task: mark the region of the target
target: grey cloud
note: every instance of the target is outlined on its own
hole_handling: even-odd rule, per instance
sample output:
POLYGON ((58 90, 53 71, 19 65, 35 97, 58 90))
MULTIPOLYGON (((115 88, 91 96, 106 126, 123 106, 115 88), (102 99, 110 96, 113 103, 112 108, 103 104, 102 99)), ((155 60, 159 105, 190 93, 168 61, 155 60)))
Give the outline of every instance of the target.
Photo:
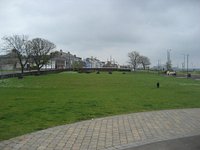
POLYGON ((21 0, 16 1, 12 0, 11 1, 3 0, 0 3, 0 18, 2 23, 0 25, 1 30, 0 35, 1 37, 7 34, 28 34, 31 38, 38 37, 47 38, 56 44, 58 48, 74 52, 78 55, 85 57, 88 55, 93 55, 105 60, 111 55, 117 59, 124 65, 127 61, 127 53, 132 50, 136 50, 140 52, 144 55, 149 56, 153 64, 157 64, 157 59, 162 59, 162 63, 166 61, 166 50, 170 48, 172 49, 173 59, 174 64, 181 63, 182 59, 181 53, 190 53, 196 63, 200 64, 197 56, 200 54, 199 49, 200 45, 198 41, 200 37, 200 21, 199 17, 200 11, 200 0, 150 0, 79 0, 62 0, 58 1, 52 0, 37 0, 33 1, 21 0))

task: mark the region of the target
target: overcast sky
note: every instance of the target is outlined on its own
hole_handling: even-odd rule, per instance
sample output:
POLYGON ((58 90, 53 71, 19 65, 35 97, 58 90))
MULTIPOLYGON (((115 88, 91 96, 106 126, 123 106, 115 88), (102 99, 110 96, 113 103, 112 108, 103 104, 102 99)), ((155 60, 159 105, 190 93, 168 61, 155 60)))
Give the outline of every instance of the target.
POLYGON ((41 37, 47 39, 56 44, 58 50, 61 49, 66 52, 70 51, 72 53, 84 58, 93 56, 105 61, 111 57, 121 64, 127 64, 128 60, 127 53, 133 51, 137 51, 141 54, 149 57, 153 65, 157 65, 158 60, 165 64, 167 57, 167 50, 171 48, 171 57, 173 65, 181 67, 184 58, 183 54, 189 54, 190 66, 196 67, 200 67, 200 0, 0 0, 0 36, 1 38, 6 35, 21 34, 29 35, 29 38, 41 37))

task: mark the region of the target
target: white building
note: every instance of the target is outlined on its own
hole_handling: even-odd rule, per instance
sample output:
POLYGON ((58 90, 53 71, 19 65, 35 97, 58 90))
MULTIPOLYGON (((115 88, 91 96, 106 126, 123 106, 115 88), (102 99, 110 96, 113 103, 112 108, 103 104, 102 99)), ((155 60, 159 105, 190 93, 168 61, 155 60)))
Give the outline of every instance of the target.
POLYGON ((97 59, 98 58, 90 57, 92 58, 87 58, 83 60, 84 64, 84 67, 87 68, 102 68, 105 64, 105 62, 103 62, 97 59))
POLYGON ((82 62, 82 58, 75 56, 77 55, 72 55, 69 51, 68 53, 64 52, 61 49, 60 51, 56 51, 50 54, 51 59, 50 59, 48 64, 47 64, 42 68, 55 69, 62 69, 73 68, 75 63, 78 62, 82 62))

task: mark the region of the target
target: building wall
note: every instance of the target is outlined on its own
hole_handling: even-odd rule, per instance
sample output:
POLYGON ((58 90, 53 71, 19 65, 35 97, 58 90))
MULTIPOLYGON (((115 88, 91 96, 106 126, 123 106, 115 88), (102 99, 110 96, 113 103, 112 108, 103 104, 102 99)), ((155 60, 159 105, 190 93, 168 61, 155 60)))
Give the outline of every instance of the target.
POLYGON ((76 57, 76 55, 72 55, 72 54, 68 52, 69 53, 66 53, 62 51, 57 51, 55 56, 49 60, 48 64, 43 67, 43 69, 47 68, 48 69, 63 69, 72 68, 74 63, 74 62, 78 61, 79 62, 83 60, 79 57, 76 57))

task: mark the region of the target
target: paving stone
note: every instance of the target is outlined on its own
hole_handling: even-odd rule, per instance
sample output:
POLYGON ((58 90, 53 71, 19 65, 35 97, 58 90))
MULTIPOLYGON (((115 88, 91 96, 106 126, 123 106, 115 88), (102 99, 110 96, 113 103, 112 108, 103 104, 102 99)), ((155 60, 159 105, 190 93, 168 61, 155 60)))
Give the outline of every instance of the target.
POLYGON ((34 149, 41 150, 46 149, 73 150, 107 150, 111 150, 127 148, 131 146, 136 146, 148 143, 177 138, 196 135, 200 135, 200 109, 196 108, 197 109, 185 109, 171 110, 157 111, 137 113, 102 118, 79 122, 77 123, 59 126, 40 131, 3 141, 0 142, 0 149, 3 150, 27 150, 34 149))

